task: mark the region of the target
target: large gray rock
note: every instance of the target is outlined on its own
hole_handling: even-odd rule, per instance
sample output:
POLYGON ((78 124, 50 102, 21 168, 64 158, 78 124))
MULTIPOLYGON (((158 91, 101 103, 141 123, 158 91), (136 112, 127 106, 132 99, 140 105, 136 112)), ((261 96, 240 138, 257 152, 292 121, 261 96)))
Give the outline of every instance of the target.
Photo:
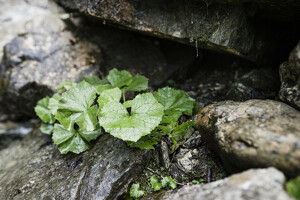
POLYGON ((250 100, 245 102, 236 102, 228 101, 216 103, 203 108, 198 115, 197 123, 200 133, 205 141, 220 155, 227 169, 234 172, 255 167, 264 167, 273 166, 281 170, 289 176, 295 176, 300 174, 300 113, 293 108, 281 102, 269 100, 250 100))
POLYGON ((126 143, 107 134, 100 136, 91 149, 79 155, 71 154, 61 155, 54 144, 51 143, 50 137, 43 134, 36 130, 20 141, 16 141, 7 148, 0 151, 0 199, 78 199, 116 199, 121 197, 127 190, 130 185, 143 170, 144 166, 152 155, 150 151, 144 151, 128 147, 126 143))
POLYGON ((265 50, 268 45, 260 37, 256 37, 253 27, 247 20, 247 15, 244 9, 241 5, 222 5, 214 4, 207 6, 204 1, 177 1, 141 0, 135 1, 125 0, 112 0, 96 1, 80 0, 76 1, 68 0, 56 0, 61 4, 67 8, 80 11, 90 16, 124 27, 152 35, 170 39, 195 46, 228 53, 256 60, 259 54, 262 54, 264 50, 258 47, 264 45, 265 50))
POLYGON ((300 109, 300 43, 298 43, 298 45, 294 48, 289 57, 289 61, 285 62, 280 65, 280 70, 279 70, 281 81, 281 87, 279 93, 279 95, 280 99, 297 108, 300 109))
MULTIPOLYGON (((297 31, 292 31, 293 24, 287 26, 285 23, 273 25, 269 22, 262 22, 260 18, 256 21, 254 17, 256 13, 261 11, 261 4, 268 10, 270 3, 268 0, 262 2, 253 0, 258 4, 249 5, 245 1, 236 3, 211 0, 196 0, 188 1, 180 0, 176 1, 170 0, 161 1, 157 0, 107 0, 101 1, 79 0, 75 1, 71 0, 55 0, 70 10, 74 10, 79 11, 95 19, 100 20, 100 23, 108 23, 132 30, 163 38, 169 39, 194 46, 232 54, 255 61, 259 63, 277 63, 278 52, 284 52, 284 47, 290 43, 285 41, 293 41, 293 36, 298 36, 297 31), (283 38, 288 39, 283 42, 283 38)), ((287 5, 288 9, 294 10, 293 19, 297 19, 298 13, 300 6, 297 0, 279 3, 274 0, 270 0, 272 4, 287 5)), ((275 16, 279 13, 274 9, 275 16)), ((278 10, 288 10, 283 7, 278 10)))
POLYGON ((184 186, 184 187, 178 190, 167 193, 162 197, 157 199, 172 200, 196 200, 200 199, 213 200, 247 200, 251 199, 260 200, 292 200, 284 190, 285 177, 282 173, 274 168, 268 168, 266 169, 253 169, 237 174, 231 176, 225 179, 221 180, 211 183, 203 185, 184 186))
POLYGON ((82 76, 97 75, 103 62, 102 56, 102 52, 98 46, 82 38, 76 36, 68 30, 66 25, 62 20, 58 14, 51 17, 44 18, 40 24, 27 32, 18 36, 5 46, 3 59, 1 63, 0 72, 1 72, 0 79, 0 89, 2 101, 1 105, 12 118, 19 118, 25 116, 35 117, 33 108, 38 100, 47 95, 51 95, 57 88, 60 82, 68 80, 78 82, 82 76))
POLYGON ((0 10, 0 61, 3 54, 3 46, 9 42, 19 34, 22 34, 34 29, 44 23, 45 19, 57 18, 66 14, 61 8, 51 1, 45 0, 47 1, 25 0, 12 0, 8 1, 4 0, 0 0, 1 7, 0 10))

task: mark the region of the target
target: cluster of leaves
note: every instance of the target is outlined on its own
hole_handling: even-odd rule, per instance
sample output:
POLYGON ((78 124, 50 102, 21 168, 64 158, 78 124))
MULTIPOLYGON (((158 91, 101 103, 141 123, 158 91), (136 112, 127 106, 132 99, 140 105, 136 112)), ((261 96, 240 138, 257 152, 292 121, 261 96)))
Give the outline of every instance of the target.
POLYGON ((300 200, 300 176, 296 177, 298 178, 293 179, 288 182, 287 181, 286 188, 287 192, 293 197, 298 200, 300 200))
POLYGON ((91 146, 90 141, 94 140, 103 133, 103 129, 108 133, 127 142, 128 146, 144 149, 154 149, 153 145, 157 144, 162 136, 168 135, 173 143, 172 151, 176 150, 181 143, 182 138, 189 136, 195 125, 194 122, 190 121, 179 124, 178 121, 181 115, 192 115, 196 104, 194 100, 183 91, 167 87, 161 89, 153 93, 147 92, 148 86, 148 79, 138 74, 133 76, 128 72, 124 70, 120 71, 114 69, 109 72, 107 77, 101 80, 97 76, 85 77, 79 84, 68 81, 60 84, 57 91, 51 98, 45 97, 38 102, 35 111, 42 121, 40 129, 43 133, 51 135, 54 142, 58 147, 59 151, 63 154, 70 152, 76 153, 80 153, 86 150, 91 146), (126 101, 125 94, 128 90, 138 93, 134 99, 126 101))
MULTIPOLYGON (((165 187, 169 186, 171 189, 175 189, 177 186, 176 181, 170 176, 168 176, 162 177, 162 180, 160 182, 159 179, 154 175, 150 177, 150 182, 154 191, 158 191, 165 187)), ((129 193, 131 198, 133 198, 137 199, 145 195, 145 192, 141 190, 140 191, 140 186, 137 182, 137 184, 133 184, 130 189, 130 193, 129 193)))

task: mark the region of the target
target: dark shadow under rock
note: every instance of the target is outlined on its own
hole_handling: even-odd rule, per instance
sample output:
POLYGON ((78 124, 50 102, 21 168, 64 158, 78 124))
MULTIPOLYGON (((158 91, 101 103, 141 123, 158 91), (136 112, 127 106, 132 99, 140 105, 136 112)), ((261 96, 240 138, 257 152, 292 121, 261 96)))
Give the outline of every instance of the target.
POLYGON ((139 73, 149 78, 149 84, 156 87, 159 86, 172 76, 174 72, 180 68, 187 68, 195 62, 196 58, 196 49, 188 46, 152 37, 148 37, 140 34, 114 28, 108 26, 102 25, 92 20, 88 22, 86 19, 80 18, 81 22, 75 27, 75 31, 79 34, 88 39, 93 43, 98 45, 103 51, 104 56, 106 73, 112 68, 123 69, 130 71, 133 74, 139 73))
POLYGON ((0 122, 0 150, 1 150, 9 146, 14 140, 18 140, 23 139, 26 135, 32 131, 34 127, 34 123, 32 122, 21 122, 17 123, 9 121, 4 121, 6 122, 0 122))
POLYGON ((219 54, 214 52, 203 50, 199 52, 200 57, 196 61, 190 68, 182 68, 176 71, 172 77, 175 82, 169 85, 186 91, 192 97, 197 100, 200 109, 214 102, 218 102, 224 100, 244 101, 252 99, 275 99, 279 90, 280 81, 277 67, 272 68, 268 67, 258 67, 252 63, 223 54, 219 54))
POLYGON ((152 155, 151 151, 143 151, 133 148, 127 147, 126 143, 107 134, 100 136, 91 149, 79 155, 71 154, 61 155, 53 143, 51 144, 49 136, 44 135, 36 130, 21 141, 16 141, 7 148, 0 151, 0 183, 1 187, 0 194, 0 199, 100 199, 115 199, 123 195, 127 190, 130 185, 142 171, 152 155))

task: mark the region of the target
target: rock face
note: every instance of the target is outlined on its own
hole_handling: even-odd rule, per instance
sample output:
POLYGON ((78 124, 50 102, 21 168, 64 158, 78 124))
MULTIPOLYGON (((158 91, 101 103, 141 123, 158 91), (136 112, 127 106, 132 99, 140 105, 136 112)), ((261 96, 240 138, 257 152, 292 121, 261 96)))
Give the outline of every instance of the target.
POLYGON ((78 82, 81 76, 85 76, 98 74, 99 69, 102 64, 102 53, 99 47, 86 40, 77 37, 72 33, 66 29, 67 27, 64 22, 60 19, 59 14, 54 17, 46 18, 34 29, 17 37, 11 42, 4 47, 4 54, 0 69, 1 73, 0 80, 0 91, 2 92, 3 106, 7 113, 13 114, 13 118, 18 118, 22 116, 35 116, 33 108, 38 100, 47 95, 52 95, 60 82, 69 80, 78 82))
MULTIPOLYGON (((248 17, 252 17, 260 6, 260 3, 256 6, 243 5, 242 3, 226 3, 213 0, 197 0, 187 1, 181 0, 175 1, 169 0, 165 1, 153 0, 109 0, 99 1, 79 0, 75 1, 69 0, 55 0, 63 6, 69 9, 82 12, 89 16, 99 19, 104 23, 109 22, 113 24, 133 30, 156 36, 173 40, 183 43, 216 51, 229 53, 261 63, 274 61, 274 53, 280 49, 274 48, 274 43, 282 45, 286 45, 286 43, 281 43, 279 38, 286 37, 279 33, 287 31, 287 29, 277 26, 273 27, 268 31, 265 23, 262 28, 256 26, 252 19, 248 21, 248 17)), ((296 5, 288 4, 291 9, 296 10, 300 8, 296 0, 294 0, 296 5)), ((265 3, 265 8, 269 7, 269 3, 265 3)), ((292 38, 290 33, 289 42, 292 38)))
POLYGON ((285 178, 283 174, 279 171, 274 168, 268 168, 266 169, 253 169, 243 172, 239 174, 232 175, 231 177, 211 183, 203 185, 184 186, 184 187, 178 190, 167 193, 160 199, 169 200, 179 200, 183 199, 188 200, 195 200, 200 199, 213 200, 217 199, 228 200, 247 200, 251 199, 260 200, 292 200, 284 190, 283 186, 285 182, 285 178))
POLYGON ((241 6, 220 5, 213 5, 208 7, 203 1, 162 1, 155 0, 139 1, 121 0, 89 1, 85 0, 73 1, 62 1, 58 0, 59 3, 68 8, 79 10, 91 16, 120 25, 124 27, 165 38, 167 38, 200 47, 231 53, 242 56, 243 55, 249 56, 254 48, 254 33, 250 24, 248 24, 244 10, 241 6))
POLYGON ((299 174, 300 170, 300 113, 291 107, 283 103, 270 100, 250 100, 242 103, 229 101, 221 102, 210 105, 202 109, 198 114, 197 125, 204 140, 208 142, 211 148, 219 154, 227 168, 233 172, 256 167, 264 167, 273 166, 281 170, 289 176, 295 176, 299 174))
POLYGON ((298 109, 300 109, 300 43, 298 43, 298 44, 291 53, 289 57, 289 61, 281 64, 280 69, 281 86, 279 94, 280 99, 297 108, 298 109))
POLYGON ((73 154, 61 155, 48 136, 42 134, 38 131, 34 131, 21 141, 16 141, 7 148, 0 151, 0 199, 116 199, 121 197, 127 190, 130 185, 139 174, 143 170, 144 166, 152 155, 150 151, 143 151, 136 149, 127 147, 126 143, 107 134, 100 137, 91 149, 82 154, 78 155, 73 154))
POLYGON ((43 23, 44 19, 48 19, 60 17, 64 12, 61 8, 51 1, 19 0, 14 0, 8 1, 4 0, 0 0, 1 5, 0 14, 0 61, 3 54, 2 50, 5 44, 6 44, 16 37, 17 34, 23 34, 39 26, 43 23))

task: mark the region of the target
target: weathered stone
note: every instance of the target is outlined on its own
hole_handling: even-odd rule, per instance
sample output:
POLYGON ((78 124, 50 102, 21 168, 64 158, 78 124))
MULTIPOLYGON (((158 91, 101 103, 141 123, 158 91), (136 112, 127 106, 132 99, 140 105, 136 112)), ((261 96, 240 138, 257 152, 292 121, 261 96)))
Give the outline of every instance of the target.
MULTIPOLYGON (((229 53, 261 63, 267 62, 274 63, 274 53, 282 52, 283 48, 280 46, 285 46, 289 43, 280 41, 287 36, 280 33, 289 33, 288 41, 293 39, 291 32, 293 26, 288 26, 286 30, 283 22, 281 25, 269 26, 270 22, 266 22, 262 26, 259 24, 261 20, 259 18, 258 23, 254 22, 254 16, 260 4, 254 7, 237 3, 209 3, 212 1, 205 1, 199 0, 187 1, 181 0, 175 1, 169 0, 165 1, 153 0, 139 0, 135 1, 129 0, 111 0, 99 1, 79 0, 75 1, 69 0, 55 0, 66 8, 79 11, 104 23, 109 23, 121 27, 172 40, 191 45, 216 51, 229 53), (276 46, 281 48, 273 48, 276 41, 276 46)), ((296 10, 300 7, 298 4, 294 8, 292 2, 288 7, 296 10)))
POLYGON ((245 12, 241 6, 219 5, 212 5, 208 7, 205 5, 205 1, 161 1, 155 0, 139 1, 121 0, 89 1, 85 0, 73 1, 68 1, 56 0, 65 7, 78 10, 90 16, 120 25, 124 27, 139 31, 164 38, 168 38, 195 46, 227 52, 242 56, 244 55, 249 56, 250 52, 254 49, 254 34, 253 27, 247 21, 245 12))
POLYGON ((291 53, 289 57, 289 61, 281 64, 279 72, 280 72, 281 84, 281 86, 279 94, 280 99, 297 108, 298 109, 300 109, 300 43, 298 43, 298 44, 291 53))
POLYGON ((281 170, 289 176, 294 176, 300 174, 300 113, 291 107, 281 102, 269 100, 251 100, 244 102, 236 102, 228 101, 216 103, 203 108, 198 114, 197 125, 203 138, 210 146, 214 150, 219 154, 222 159, 224 164, 229 170, 234 172, 255 167, 264 167, 273 166, 281 170))
POLYGON ((19 34, 22 34, 34 29, 44 23, 45 19, 57 18, 66 14, 63 9, 58 6, 53 2, 49 0, 45 1, 29 0, 12 0, 8 1, 4 0, 0 0, 1 7, 0 10, 0 61, 3 54, 3 46, 9 42, 19 34))
POLYGON ((42 134, 38 131, 34 131, 21 141, 16 141, 7 148, 0 151, 0 199, 116 199, 121 197, 127 190, 130 185, 141 172, 152 154, 150 151, 144 151, 128 147, 126 143, 107 134, 100 136, 91 149, 79 155, 71 154, 61 155, 54 144, 52 144, 50 137, 42 134))
POLYGON ((251 199, 260 200, 292 200, 284 190, 285 177, 281 172, 274 168, 269 168, 265 169, 253 169, 237 174, 231 176, 225 179, 221 180, 211 183, 202 185, 184 186, 183 188, 165 193, 163 197, 157 199, 172 200, 179 200, 183 199, 188 200, 195 200, 199 199, 214 200, 218 199, 227 200, 247 200, 251 199))
POLYGON ((2 91, 3 107, 13 118, 17 118, 25 116, 35 116, 33 108, 38 100, 47 95, 51 95, 56 89, 60 82, 68 80, 78 82, 82 76, 94 75, 97 74, 102 64, 102 52, 98 46, 82 38, 79 38, 66 29, 67 25, 57 16, 50 18, 45 18, 43 23, 30 32, 20 35, 11 42, 5 46, 3 59, 1 64, 0 91, 2 91))

